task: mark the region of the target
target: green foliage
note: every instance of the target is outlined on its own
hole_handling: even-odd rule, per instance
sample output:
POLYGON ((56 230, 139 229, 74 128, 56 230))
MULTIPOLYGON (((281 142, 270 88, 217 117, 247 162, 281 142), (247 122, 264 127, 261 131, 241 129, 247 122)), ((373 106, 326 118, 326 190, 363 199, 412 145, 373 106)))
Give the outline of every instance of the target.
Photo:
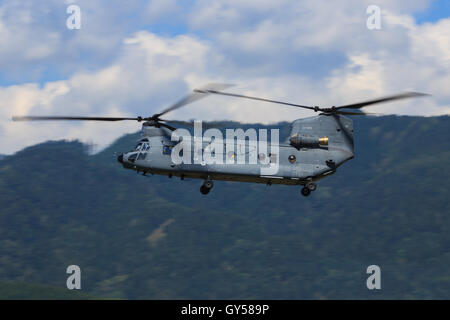
MULTIPOLYGON (((81 266, 83 292, 97 296, 136 299, 329 299, 342 298, 411 299, 450 298, 450 273, 447 267, 450 263, 449 149, 450 117, 420 117, 360 117, 355 120, 355 158, 341 167, 335 175, 319 182, 317 191, 307 198, 301 197, 299 187, 273 186, 218 181, 208 196, 199 193, 201 181, 152 176, 144 177, 121 167, 112 152, 129 150, 136 142, 138 134, 125 135, 98 155, 88 155, 85 146, 77 142, 50 142, 28 148, 0 161, 0 282, 39 283, 65 289, 67 265, 75 264, 81 266), (374 292, 366 289, 366 267, 372 264, 380 265, 382 273, 382 290, 374 292)), ((1 288, 0 297, 35 298, 37 292, 21 295, 20 285, 10 291, 1 288)), ((279 133, 284 139, 289 132, 286 128, 279 133)), ((230 126, 249 127, 234 123, 226 123, 230 126)), ((61 292, 50 297, 67 297, 61 292)))
POLYGON ((64 300, 97 299, 97 298, 87 294, 81 292, 76 290, 69 290, 59 287, 54 287, 50 286, 40 285, 25 283, 0 283, 0 299, 5 300, 5 299, 16 300, 64 300))

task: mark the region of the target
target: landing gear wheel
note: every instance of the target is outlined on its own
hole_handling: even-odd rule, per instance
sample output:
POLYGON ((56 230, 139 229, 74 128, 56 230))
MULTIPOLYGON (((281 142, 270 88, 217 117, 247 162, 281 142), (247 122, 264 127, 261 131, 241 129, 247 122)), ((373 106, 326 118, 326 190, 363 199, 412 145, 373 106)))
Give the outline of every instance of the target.
POLYGON ((306 186, 301 189, 301 194, 306 197, 307 196, 309 196, 311 192, 311 190, 307 187, 306 186))
POLYGON ((200 192, 204 195, 208 194, 210 192, 211 188, 208 188, 203 185, 200 187, 200 192))
POLYGON ((205 180, 203 184, 200 188, 200 192, 205 195, 208 194, 213 187, 213 181, 209 179, 209 176, 208 179, 205 180))
POLYGON ((311 183, 307 184, 308 189, 311 191, 315 191, 317 187, 318 186, 314 183, 311 183))
POLYGON ((205 180, 203 184, 204 187, 210 189, 214 186, 212 185, 214 185, 212 180, 205 180))

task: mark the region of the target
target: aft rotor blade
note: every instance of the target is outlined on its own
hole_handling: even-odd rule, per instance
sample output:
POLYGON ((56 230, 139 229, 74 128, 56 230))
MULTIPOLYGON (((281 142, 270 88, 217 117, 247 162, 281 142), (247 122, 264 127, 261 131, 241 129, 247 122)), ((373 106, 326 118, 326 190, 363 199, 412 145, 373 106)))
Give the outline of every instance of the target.
POLYGON ((207 96, 196 91, 199 90, 221 90, 233 86, 229 84, 213 83, 209 84, 202 88, 194 90, 194 92, 169 107, 165 109, 161 112, 156 114, 152 117, 157 118, 169 112, 188 104, 203 98, 207 96))
POLYGON ((132 120, 139 121, 144 120, 140 117, 131 118, 125 117, 88 117, 66 116, 13 116, 12 119, 14 121, 29 121, 52 120, 80 120, 85 121, 83 120, 94 121, 113 121, 132 120))
POLYGON ((357 103, 340 106, 335 108, 336 110, 345 108, 356 109, 375 104, 387 102, 395 100, 410 98, 414 97, 427 96, 428 94, 421 93, 415 92, 407 92, 405 93, 399 94, 380 98, 366 101, 357 103))
POLYGON ((254 100, 268 102, 279 104, 286 105, 303 108, 314 110, 315 110, 315 108, 311 106, 307 106, 301 105, 285 102, 278 101, 255 97, 237 94, 231 93, 222 92, 215 90, 200 90, 196 89, 198 90, 194 90, 195 92, 216 94, 228 96, 244 98, 254 100))

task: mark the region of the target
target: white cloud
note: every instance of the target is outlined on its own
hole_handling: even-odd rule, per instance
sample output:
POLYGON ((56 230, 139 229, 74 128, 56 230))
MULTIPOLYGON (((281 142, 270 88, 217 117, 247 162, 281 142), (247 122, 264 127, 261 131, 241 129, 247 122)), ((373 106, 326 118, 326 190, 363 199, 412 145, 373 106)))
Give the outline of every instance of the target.
POLYGON ((133 0, 113 2, 106 0, 90 0, 62 1, 58 0, 38 1, 29 0, 13 1, 0 1, 0 66, 3 78, 14 83, 21 83, 45 78, 47 74, 53 74, 54 78, 62 77, 66 78, 81 70, 98 70, 114 62, 121 48, 123 39, 138 30, 148 18, 146 10, 147 6, 161 9, 152 11, 152 19, 157 19, 157 15, 165 15, 170 8, 169 3, 174 1, 164 1, 164 5, 156 1, 133 0), (79 6, 81 11, 81 30, 69 30, 66 26, 66 21, 69 16, 66 11, 69 4, 75 4, 79 6))
POLYGON ((175 0, 153 0, 148 3, 146 10, 146 17, 148 22, 154 22, 162 18, 167 18, 175 14, 179 14, 179 8, 175 0))
MULTIPOLYGON (((450 18, 434 23, 416 24, 410 13, 425 7, 428 1, 377 1, 382 10, 382 30, 371 31, 366 28, 366 8, 372 1, 349 1, 323 4, 316 1, 199 1, 186 13, 181 13, 181 3, 155 1, 148 3, 136 0, 129 3, 130 9, 123 5, 113 6, 107 2, 79 1, 85 20, 80 33, 67 33, 45 24, 41 28, 42 34, 33 35, 34 7, 14 16, 20 21, 6 27, 1 12, 13 12, 9 3, 0 8, 0 40, 7 39, 16 31, 19 40, 7 49, 0 47, 0 60, 12 70, 14 65, 37 68, 43 63, 53 63, 53 68, 68 70, 65 80, 48 82, 42 86, 32 83, 0 88, 0 153, 10 153, 32 144, 50 139, 77 138, 104 146, 123 133, 137 131, 138 123, 14 123, 9 120, 12 115, 33 114, 128 116, 151 115, 179 99, 190 90, 209 82, 223 82, 240 84, 231 91, 307 105, 332 106, 408 90, 421 91, 433 94, 433 98, 370 107, 367 111, 406 114, 429 115, 448 113, 450 108, 450 18), (168 37, 140 30, 139 17, 135 16, 134 33, 130 33, 133 18, 126 16, 134 9, 142 9, 144 20, 167 16, 189 22, 187 27, 197 33, 168 37), (26 45, 31 49, 27 53, 21 52, 26 45)), ((269 123, 312 115, 309 111, 264 103, 215 95, 169 114, 168 118, 213 120, 222 119, 269 123)))
POLYGON ((94 141, 103 147, 125 132, 136 131, 139 127, 138 123, 109 123, 37 122, 20 123, 11 121, 11 116, 28 114, 41 115, 94 115, 113 116, 124 115, 135 116, 139 114, 143 116, 152 115, 165 106, 178 100, 188 89, 186 79, 193 79, 192 74, 203 73, 206 64, 208 47, 196 38, 181 36, 171 39, 162 38, 147 32, 139 32, 133 36, 125 40, 122 52, 114 64, 97 71, 77 73, 66 81, 49 82, 42 89, 36 84, 26 84, 0 88, 0 109, 3 110, 0 122, 2 133, 1 147, 3 153, 10 153, 31 144, 48 139, 81 139, 85 141, 94 141))

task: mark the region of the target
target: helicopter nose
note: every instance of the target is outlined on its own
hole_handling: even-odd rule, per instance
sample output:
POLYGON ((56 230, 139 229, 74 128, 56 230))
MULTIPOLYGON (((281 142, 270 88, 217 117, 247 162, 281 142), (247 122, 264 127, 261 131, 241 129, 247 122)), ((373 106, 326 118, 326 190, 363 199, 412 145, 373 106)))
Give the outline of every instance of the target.
POLYGON ((120 154, 117 159, 118 162, 122 164, 123 164, 123 154, 120 154))

